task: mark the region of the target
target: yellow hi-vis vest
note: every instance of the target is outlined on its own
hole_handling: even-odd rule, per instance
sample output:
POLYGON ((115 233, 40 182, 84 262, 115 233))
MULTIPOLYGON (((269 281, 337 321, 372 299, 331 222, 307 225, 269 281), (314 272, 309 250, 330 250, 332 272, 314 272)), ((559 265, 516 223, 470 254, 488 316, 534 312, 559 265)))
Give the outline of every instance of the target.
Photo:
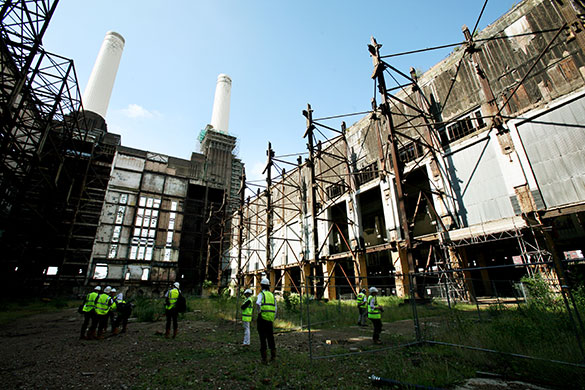
POLYGON ((261 307, 261 312, 260 314, 262 318, 267 321, 273 322, 275 318, 275 299, 273 294, 267 290, 263 290, 262 293, 263 297, 261 307))
POLYGON ((357 296, 356 298, 357 300, 357 304, 359 308, 365 308, 366 304, 366 296, 365 294, 360 292, 357 296))
POLYGON ((177 299, 178 299, 179 295, 179 290, 176 288, 174 288, 169 291, 167 298, 168 300, 168 304, 164 306, 166 310, 169 310, 175 307, 177 299))
POLYGON ((255 297, 251 296, 244 302, 249 301, 250 303, 248 307, 242 311, 242 321, 247 322, 251 322, 252 318, 254 301, 253 298, 255 297))
POLYGON ((99 294, 95 291, 93 291, 88 294, 87 295, 84 304, 83 311, 85 312, 89 312, 95 309, 95 306, 97 298, 99 294))
POLYGON ((101 293, 103 294, 100 294, 97 300, 95 306, 96 304, 95 310, 98 315, 105 315, 109 312, 112 301, 111 297, 107 294, 105 293, 101 293))
POLYGON ((381 319, 381 313, 379 309, 373 309, 371 305, 371 300, 375 301, 373 302, 374 306, 377 306, 376 297, 372 295, 370 295, 368 299, 368 318, 371 319, 381 319))

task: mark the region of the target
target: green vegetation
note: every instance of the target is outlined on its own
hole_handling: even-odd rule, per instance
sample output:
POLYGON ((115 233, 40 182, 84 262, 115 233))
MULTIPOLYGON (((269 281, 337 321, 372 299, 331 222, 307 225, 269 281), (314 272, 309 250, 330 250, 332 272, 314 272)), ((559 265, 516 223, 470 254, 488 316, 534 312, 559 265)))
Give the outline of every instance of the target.
MULTIPOLYGON (((457 345, 421 344, 409 347, 399 346, 415 341, 412 305, 397 297, 378 297, 384 308, 383 319, 382 350, 370 342, 372 328, 356 327, 357 311, 354 301, 326 301, 310 300, 297 294, 285 294, 278 302, 278 314, 275 328, 278 353, 277 361, 268 365, 260 364, 257 335, 253 323, 252 348, 241 347, 242 329, 235 321, 241 314, 238 308, 242 301, 222 294, 211 298, 187 297, 188 312, 182 316, 183 321, 190 321, 180 331, 178 339, 170 340, 154 335, 144 335, 153 346, 134 369, 132 389, 178 388, 313 389, 361 389, 371 387, 371 374, 405 383, 436 387, 450 387, 476 375, 478 371, 495 373, 509 380, 519 380, 553 388, 585 388, 585 368, 556 363, 552 360, 582 364, 583 358, 578 346, 575 332, 563 302, 544 280, 537 277, 524 280, 530 297, 529 302, 480 306, 453 303, 451 308, 439 301, 417 306, 421 335, 424 340, 457 345), (314 359, 309 358, 308 319, 311 324, 311 352, 314 359), (542 360, 515 357, 510 354, 531 356, 542 360), (494 350, 502 353, 492 353, 485 350, 494 350)), ((163 299, 140 298, 135 301, 134 315, 141 321, 155 321, 164 319, 163 299)), ((55 300, 48 302, 31 302, 26 305, 2 305, 0 315, 22 316, 56 309, 65 302, 55 300)), ((585 313, 583 289, 574 289, 574 296, 581 313, 585 313)), ((78 303, 69 303, 67 307, 75 307, 78 303)))

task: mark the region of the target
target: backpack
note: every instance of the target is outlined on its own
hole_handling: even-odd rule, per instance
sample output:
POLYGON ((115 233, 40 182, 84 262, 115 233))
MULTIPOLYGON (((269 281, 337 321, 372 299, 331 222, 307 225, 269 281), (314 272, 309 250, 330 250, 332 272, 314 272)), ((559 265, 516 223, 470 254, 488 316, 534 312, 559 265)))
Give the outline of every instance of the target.
POLYGON ((186 305, 186 300, 182 293, 179 293, 179 295, 176 301, 175 307, 176 307, 177 312, 181 313, 185 313, 187 308, 186 305))

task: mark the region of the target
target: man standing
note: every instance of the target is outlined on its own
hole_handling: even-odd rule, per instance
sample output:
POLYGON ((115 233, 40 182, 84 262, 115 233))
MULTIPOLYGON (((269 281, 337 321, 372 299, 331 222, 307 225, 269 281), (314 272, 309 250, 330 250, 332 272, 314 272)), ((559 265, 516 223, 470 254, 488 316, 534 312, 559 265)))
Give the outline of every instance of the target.
POLYGON ((84 317, 84 321, 82 325, 80 335, 80 339, 88 339, 88 335, 86 335, 86 331, 92 320, 92 323, 95 316, 95 306, 99 293, 101 290, 101 286, 96 286, 93 291, 87 294, 84 301, 83 311, 84 317))
POLYGON ((270 287, 270 283, 267 278, 263 278, 260 283, 262 290, 257 299, 256 304, 258 307, 258 313, 257 325, 261 346, 261 355, 263 363, 267 363, 267 341, 271 351, 271 361, 274 361, 276 357, 276 351, 273 332, 273 324, 276 314, 277 307, 274 295, 269 291, 270 287))
POLYGON ((368 299, 368 317, 372 322, 374 327, 373 336, 373 342, 376 344, 383 344, 380 340, 380 335, 382 328, 381 316, 381 312, 383 312, 383 308, 377 304, 377 298, 378 291, 376 287, 372 287, 369 289, 370 295, 368 299))
POLYGON ((132 310, 132 304, 125 301, 124 298, 123 293, 119 293, 115 298, 117 309, 117 315, 114 323, 113 334, 116 335, 120 332, 119 328, 121 324, 122 326, 121 333, 126 333, 128 320, 131 314, 132 310))
POLYGON ((362 288, 361 290, 356 297, 358 310, 359 311, 358 324, 360 326, 366 326, 367 308, 367 301, 366 290, 362 288))
POLYGON ((180 284, 176 281, 171 288, 166 292, 165 297, 166 297, 165 304, 166 326, 165 336, 167 339, 170 335, 170 331, 171 321, 173 322, 173 338, 175 338, 178 332, 178 311, 176 305, 177 299, 179 298, 180 292, 179 288, 180 284))
POLYGON ((244 292, 245 300, 241 306, 242 314, 242 321, 244 329, 244 339, 242 345, 246 346, 250 346, 250 324, 252 320, 254 302, 253 299, 253 294, 251 289, 246 289, 244 292))
POLYGON ((97 298, 95 310, 96 314, 96 323, 91 325, 90 332, 94 338, 95 336, 95 329, 97 324, 98 329, 97 338, 99 339, 103 339, 103 335, 107 327, 109 315, 108 315, 113 304, 114 304, 112 299, 109 295, 111 292, 111 287, 107 286, 103 291, 97 298))

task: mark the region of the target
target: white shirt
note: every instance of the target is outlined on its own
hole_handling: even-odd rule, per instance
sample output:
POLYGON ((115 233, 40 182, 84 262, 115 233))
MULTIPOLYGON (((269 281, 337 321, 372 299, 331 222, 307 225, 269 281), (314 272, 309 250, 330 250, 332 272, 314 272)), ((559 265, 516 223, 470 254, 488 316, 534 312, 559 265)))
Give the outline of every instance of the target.
MULTIPOLYGON (((258 305, 259 310, 258 312, 260 313, 262 302, 264 298, 263 292, 262 292, 258 295, 256 303, 257 307, 258 305)), ((276 316, 277 311, 276 296, 275 298, 274 306, 275 316, 276 316)))

